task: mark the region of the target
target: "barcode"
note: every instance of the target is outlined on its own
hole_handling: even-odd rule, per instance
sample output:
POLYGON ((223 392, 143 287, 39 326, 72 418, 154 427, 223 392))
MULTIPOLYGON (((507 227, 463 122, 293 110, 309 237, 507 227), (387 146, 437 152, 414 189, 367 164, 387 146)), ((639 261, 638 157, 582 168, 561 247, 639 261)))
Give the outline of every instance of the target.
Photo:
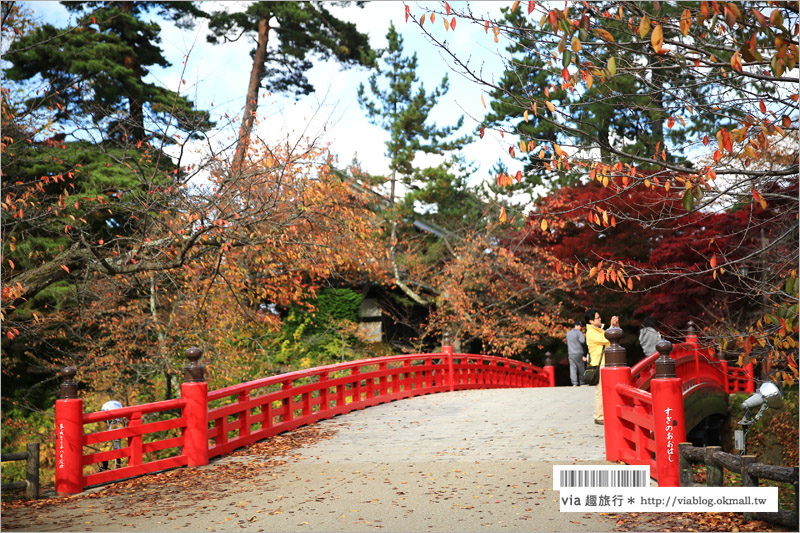
POLYGON ((609 465, 599 465, 590 467, 560 466, 554 466, 553 478, 554 482, 554 490, 565 488, 578 488, 587 487, 591 488, 602 487, 649 487, 649 466, 609 465))

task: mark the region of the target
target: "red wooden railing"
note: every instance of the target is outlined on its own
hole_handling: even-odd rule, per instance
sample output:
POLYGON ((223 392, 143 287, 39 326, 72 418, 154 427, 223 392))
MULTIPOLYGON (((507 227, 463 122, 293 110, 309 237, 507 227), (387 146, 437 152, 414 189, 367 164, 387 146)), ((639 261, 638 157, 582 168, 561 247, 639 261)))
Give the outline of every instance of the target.
POLYGON ((729 367, 726 362, 715 359, 713 348, 699 347, 696 336, 689 334, 686 342, 675 346, 663 341, 657 346, 658 350, 630 369, 625 362, 625 350, 617 343, 623 332, 617 328, 608 330, 605 334, 612 344, 606 349, 606 368, 602 369, 603 398, 607 460, 637 465, 650 465, 651 476, 658 481, 660 486, 679 486, 677 444, 686 440, 684 401, 691 394, 702 393, 705 387, 726 393, 743 391, 753 393, 754 385, 752 364, 742 369, 729 367))
POLYGON ((402 355, 362 360, 302 370, 252 381, 209 392, 203 377, 203 368, 197 362, 203 352, 197 349, 186 350, 191 362, 185 369, 186 379, 178 399, 85 414, 73 380, 75 369, 65 368, 61 399, 56 402, 57 445, 56 492, 63 494, 78 493, 88 486, 175 467, 207 464, 209 459, 226 454, 237 448, 319 420, 386 402, 425 394, 470 389, 529 387, 551 387, 555 385, 554 368, 546 363, 544 367, 488 355, 454 354, 451 346, 445 346, 441 353, 402 355), (131 421, 125 428, 98 431, 95 425, 120 418, 131 421), (121 460, 122 467, 96 473, 98 462, 121 460), (106 451, 110 442, 122 439, 120 449, 106 451), (144 422, 145 416, 162 419, 144 422))
MULTIPOLYGON (((754 371, 753 362, 744 367, 731 366, 726 360, 717 360, 713 348, 701 348, 695 343, 687 342, 673 346, 670 357, 676 362, 676 373, 688 387, 707 382, 712 383, 715 387, 728 393, 742 392, 752 394, 755 390, 754 371)), ((655 373, 655 362, 659 356, 657 351, 638 363, 631 368, 633 386, 646 389, 649 385, 649 381, 655 373)))
POLYGON ((106 451, 96 451, 83 454, 81 466, 89 466, 108 461, 127 459, 128 467, 87 474, 83 483, 87 486, 115 480, 127 469, 130 475, 137 475, 187 465, 186 457, 181 454, 145 462, 146 454, 154 453, 170 449, 180 449, 184 444, 183 431, 187 425, 185 416, 175 416, 162 420, 143 424, 143 415, 174 412, 183 409, 186 405, 186 399, 180 398, 171 400, 124 408, 111 411, 88 413, 83 415, 83 425, 88 426, 94 423, 121 418, 130 420, 126 428, 106 430, 85 434, 83 438, 83 445, 91 450, 98 445, 103 445, 116 439, 127 439, 127 444, 119 449, 106 451), (144 436, 167 432, 171 430, 182 430, 180 435, 144 443, 144 436))

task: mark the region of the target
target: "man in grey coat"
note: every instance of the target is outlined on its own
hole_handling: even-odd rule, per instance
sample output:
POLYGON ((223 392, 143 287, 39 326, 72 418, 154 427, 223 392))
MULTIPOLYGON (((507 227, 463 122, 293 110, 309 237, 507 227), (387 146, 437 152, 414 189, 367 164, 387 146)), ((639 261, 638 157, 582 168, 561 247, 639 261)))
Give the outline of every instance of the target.
POLYGON ((567 332, 566 339, 570 369, 570 378, 573 386, 584 385, 583 376, 585 368, 586 356, 586 341, 584 333, 582 332, 583 324, 579 321, 575 321, 571 330, 567 332))

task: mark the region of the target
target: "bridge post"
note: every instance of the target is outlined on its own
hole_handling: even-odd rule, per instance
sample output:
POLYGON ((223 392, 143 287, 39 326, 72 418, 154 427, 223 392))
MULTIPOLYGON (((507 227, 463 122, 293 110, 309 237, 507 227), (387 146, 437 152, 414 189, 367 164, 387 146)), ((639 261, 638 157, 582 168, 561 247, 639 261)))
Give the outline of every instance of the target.
POLYGON ((552 359, 552 355, 549 351, 545 353, 545 360, 544 364, 543 369, 548 378, 548 387, 555 387, 555 371, 552 359))
POLYGON ((605 336, 611 344, 604 351, 604 359, 605 365, 601 370, 601 378, 597 386, 602 388, 603 409, 604 417, 604 434, 606 446, 606 460, 611 461, 620 461, 621 438, 623 434, 621 422, 617 416, 616 407, 625 403, 616 389, 618 384, 631 386, 631 370, 627 363, 626 349, 618 343, 624 332, 619 328, 610 328, 605 331, 605 336))
POLYGON ((446 360, 447 368, 447 383, 449 386, 449 391, 454 392, 455 377, 454 373, 453 352, 453 347, 451 343, 449 333, 445 332, 443 339, 443 345, 442 350, 443 356, 446 360))
MULTIPOLYGON (((183 453, 187 456, 188 466, 200 466, 208 464, 208 386, 205 380, 204 367, 197 361, 202 357, 203 349, 194 347, 186 350, 185 355, 190 362, 184 369, 184 382, 181 386, 181 397, 187 401, 184 410, 184 416, 186 420, 186 427, 184 433, 184 444, 183 453)), ((224 427, 219 431, 225 431, 224 427)))
POLYGON ((687 325, 687 332, 685 340, 686 343, 692 345, 692 349, 697 349, 698 345, 698 339, 694 322, 689 321, 687 325))
POLYGON ((74 380, 77 370, 73 367, 65 367, 61 373, 63 381, 60 386, 60 397, 56 402, 55 408, 56 442, 56 459, 55 488, 58 495, 79 494, 83 489, 83 470, 82 466, 83 444, 83 400, 77 395, 78 383, 74 380))
POLYGON ((687 332, 685 342, 689 345, 689 349, 693 355, 695 368, 695 375, 700 376, 699 348, 698 341, 694 322, 689 321, 687 325, 687 332))
POLYGON ((753 394, 755 391, 755 387, 754 364, 751 362, 745 367, 746 371, 747 380, 745 383, 745 393, 749 394, 753 394))
POLYGON ((656 345, 656 349, 660 355, 655 364, 656 372, 650 384, 653 405, 654 427, 654 437, 656 448, 656 462, 659 486, 666 487, 680 487, 680 474, 678 444, 686 440, 684 408, 681 380, 675 375, 675 361, 669 357, 673 346, 670 342, 663 340, 656 345))
POLYGON ((728 373, 728 362, 724 359, 720 359, 719 362, 723 377, 725 388, 725 392, 729 394, 732 392, 730 383, 731 383, 730 377, 728 373))

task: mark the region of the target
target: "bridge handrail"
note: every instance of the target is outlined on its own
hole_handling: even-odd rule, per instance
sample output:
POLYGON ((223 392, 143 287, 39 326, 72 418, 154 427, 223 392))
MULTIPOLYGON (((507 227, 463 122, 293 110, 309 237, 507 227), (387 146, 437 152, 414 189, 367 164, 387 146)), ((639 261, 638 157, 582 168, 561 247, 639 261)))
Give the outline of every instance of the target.
MULTIPOLYGON (((67 435, 57 435, 57 450, 64 450, 62 444, 72 444, 72 460, 80 460, 80 479, 75 481, 84 487, 185 465, 187 461, 185 455, 173 453, 169 456, 147 460, 147 455, 169 449, 179 450, 185 445, 183 431, 188 426, 183 411, 187 402, 183 397, 104 411, 84 413, 80 404, 80 419, 73 422, 73 431, 80 429, 80 439, 71 439, 73 443, 65 443, 67 435), (128 420, 127 426, 84 433, 84 427, 103 422, 123 418, 128 420), (96 471, 96 464, 127 460, 127 464, 118 468, 96 471), (169 418, 145 422, 144 415, 160 415, 171 414, 169 418), (171 433, 167 437, 157 436, 163 432, 171 433), (117 440, 119 448, 108 445, 117 440), (85 466, 91 467, 89 472, 83 472, 85 466)), ((57 469, 66 461, 61 453, 58 459, 57 469)), ((57 420, 65 418, 57 412, 57 420)))
POLYGON ((655 455, 656 446, 653 398, 651 393, 634 386, 623 383, 616 383, 615 390, 621 402, 616 406, 615 414, 619 421, 618 430, 616 437, 618 452, 617 459, 628 464, 643 465, 649 465, 652 473, 658 471, 655 455))
POLYGON ((652 395, 650 392, 642 390, 634 386, 618 383, 616 386, 617 393, 623 398, 627 398, 631 400, 637 400, 644 405, 652 406, 652 395))
POLYGON ((701 394, 704 389, 725 392, 754 392, 753 368, 751 364, 742 369, 729 366, 727 361, 717 359, 713 348, 700 346, 691 326, 685 342, 674 346, 666 341, 658 342, 656 353, 649 355, 631 368, 627 366, 625 349, 618 343, 623 331, 614 327, 605 332, 611 344, 606 350, 606 368, 602 369, 603 405, 605 424, 606 458, 611 461, 622 461, 632 464, 651 464, 651 476, 658 481, 660 486, 679 486, 679 475, 677 465, 676 443, 685 440, 686 432, 684 406, 685 399, 692 394, 701 394), (656 423, 656 417, 664 417, 664 424, 656 423))
POLYGON ((78 493, 88 486, 175 467, 208 464, 208 459, 282 432, 357 409, 423 394, 478 388, 554 386, 554 368, 548 363, 543 367, 491 355, 454 353, 451 346, 445 346, 442 352, 399 355, 358 360, 300 370, 208 391, 202 366, 197 363, 203 352, 195 348, 186 351, 191 362, 185 369, 186 379, 181 388, 181 398, 84 414, 83 403, 77 394, 74 367, 63 370, 62 396, 56 403, 57 448, 56 491, 60 494, 78 493), (120 418, 129 419, 127 427, 84 433, 85 426, 120 418), (128 461, 125 467, 85 474, 83 467, 118 459, 128 461), (124 440, 128 441, 117 449, 99 450, 94 446, 124 440), (170 418, 143 423, 145 415, 174 415, 170 418), (146 454, 157 452, 168 456, 147 461, 146 454), (264 388, 262 394, 250 394, 264 388))
MULTIPOLYGON (((633 369, 627 365, 626 349, 618 343, 623 334, 620 328, 610 328, 604 333, 610 344, 605 350, 606 366, 601 371, 606 459, 610 461, 622 461, 629 464, 650 465, 650 475, 659 482, 659 486, 678 486, 677 443, 685 439, 685 426, 683 396, 681 379, 676 375, 676 361, 671 358, 672 344, 663 340, 657 344, 658 359, 651 358, 643 364, 636 367, 636 377, 633 369), (639 381, 649 381, 650 391, 642 390, 639 381)), ((697 363, 698 357, 690 357, 692 363, 697 363)), ((696 370, 696 364, 688 365, 682 365, 696 370)))
MULTIPOLYGON (((705 374, 721 385, 721 389, 728 393, 741 392, 750 393, 754 392, 753 366, 752 362, 743 368, 732 366, 725 360, 720 360, 715 357, 713 347, 703 347, 691 342, 687 342, 674 345, 670 356, 676 363, 679 376, 685 375, 684 366, 693 364, 697 365, 697 374, 701 367, 706 370, 705 374)), ((645 387, 655 372, 655 363, 659 356, 657 351, 640 361, 631 368, 632 382, 639 387, 645 387)))
MULTIPOLYGON (((641 384, 646 383, 652 376, 655 372, 655 361, 659 358, 659 353, 655 351, 631 367, 631 371, 632 381, 641 387, 641 384)), ((677 354, 691 351, 692 344, 685 343, 673 344, 671 355, 674 359, 677 354)))
MULTIPOLYGON (((229 386, 224 388, 209 392, 209 402, 246 390, 250 390, 265 387, 270 385, 282 383, 288 380, 297 380, 317 376, 322 373, 340 371, 395 362, 401 363, 409 359, 414 360, 420 360, 426 358, 442 358, 444 353, 432 353, 404 354, 359 360, 342 363, 338 363, 294 371, 229 386)), ((453 359, 473 359, 485 361, 495 361, 499 364, 514 366, 537 373, 545 372, 543 368, 532 364, 500 357, 480 354, 453 353, 453 359)))
POLYGON ((209 458, 222 455, 234 449, 288 430, 326 418, 386 402, 425 394, 471 388, 546 386, 545 379, 550 376, 541 368, 526 363, 480 354, 452 354, 452 360, 444 352, 400 355, 354 361, 301 370, 230 386, 208 394, 209 401, 231 398, 233 402, 208 410, 209 427, 207 437, 215 442, 209 449, 209 458), (278 385, 282 388, 251 397, 252 391, 278 385), (348 371, 349 373, 331 379, 330 374, 348 371), (298 384, 294 382, 313 379, 317 380, 298 384), (254 432, 251 427, 261 424, 254 432), (544 379, 538 374, 546 374, 544 379))
POLYGON ((183 408, 186 402, 185 399, 179 398, 174 399, 165 400, 115 409, 88 413, 84 413, 82 417, 84 424, 99 422, 121 418, 131 419, 135 414, 143 415, 183 408))
POLYGON ((405 354, 367 359, 331 364, 288 372, 226 387, 209 392, 209 402, 236 393, 242 390, 259 388, 273 384, 278 384, 288 380, 292 381, 316 376, 324 372, 347 370, 354 368, 374 365, 382 363, 402 362, 410 358, 415 359, 422 359, 426 357, 441 357, 441 353, 434 353, 424 354, 405 354))

